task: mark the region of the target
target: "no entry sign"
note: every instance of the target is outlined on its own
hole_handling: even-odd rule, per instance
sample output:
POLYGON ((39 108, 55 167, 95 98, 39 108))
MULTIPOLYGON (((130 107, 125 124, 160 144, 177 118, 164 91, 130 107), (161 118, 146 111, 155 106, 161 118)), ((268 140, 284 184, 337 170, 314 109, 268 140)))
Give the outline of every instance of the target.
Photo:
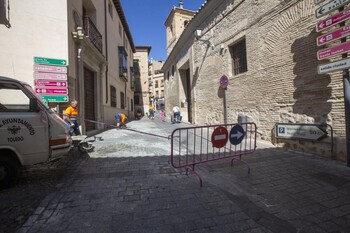
POLYGON ((220 148, 224 147, 226 144, 228 140, 228 132, 226 128, 221 126, 219 127, 218 127, 213 131, 211 139, 213 146, 213 147, 220 148))

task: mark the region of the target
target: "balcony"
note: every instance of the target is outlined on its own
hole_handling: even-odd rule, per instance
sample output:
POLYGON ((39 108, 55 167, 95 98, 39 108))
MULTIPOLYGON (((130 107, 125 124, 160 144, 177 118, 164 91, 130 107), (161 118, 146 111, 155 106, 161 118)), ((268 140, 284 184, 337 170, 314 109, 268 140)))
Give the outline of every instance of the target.
POLYGON ((90 40, 95 47, 102 53, 102 36, 92 21, 88 16, 89 15, 85 15, 84 18, 84 28, 85 34, 90 40))

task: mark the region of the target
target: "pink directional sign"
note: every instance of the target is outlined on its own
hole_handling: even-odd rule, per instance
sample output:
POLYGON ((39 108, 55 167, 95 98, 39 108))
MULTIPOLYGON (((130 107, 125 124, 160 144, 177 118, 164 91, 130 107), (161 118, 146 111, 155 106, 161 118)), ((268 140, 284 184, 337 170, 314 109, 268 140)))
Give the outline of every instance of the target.
POLYGON ((320 60, 325 59, 331 57, 341 54, 346 53, 350 51, 350 42, 346 42, 331 48, 329 48, 322 50, 318 51, 317 56, 319 61, 320 60))
POLYGON ((67 89, 63 89, 47 88, 35 88, 35 92, 39 94, 68 94, 68 90, 67 89))
POLYGON ((350 26, 345 26, 327 34, 322 35, 317 38, 317 45, 320 46, 328 43, 335 40, 345 37, 350 35, 350 26))
POLYGON ((345 10, 338 13, 324 20, 320 21, 316 24, 316 31, 318 32, 323 30, 334 25, 344 21, 350 18, 350 8, 349 10, 345 10))
POLYGON ((61 66, 56 66, 40 65, 36 65, 38 64, 34 65, 34 71, 42 72, 55 73, 65 73, 63 74, 67 73, 67 67, 61 66))
POLYGON ((41 80, 35 80, 34 83, 36 87, 41 87, 39 86, 48 87, 67 87, 67 82, 63 81, 57 81, 41 80))
POLYGON ((46 73, 34 73, 34 79, 38 79, 55 80, 67 80, 67 75, 65 74, 46 73))

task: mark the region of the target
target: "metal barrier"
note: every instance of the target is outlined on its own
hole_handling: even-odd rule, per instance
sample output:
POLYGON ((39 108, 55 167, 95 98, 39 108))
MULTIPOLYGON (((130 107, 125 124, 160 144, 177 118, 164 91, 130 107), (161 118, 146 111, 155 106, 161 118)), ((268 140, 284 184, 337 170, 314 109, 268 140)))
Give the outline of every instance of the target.
POLYGON ((186 168, 186 174, 187 176, 189 171, 197 175, 202 188, 202 178, 195 170, 195 165, 199 164, 223 159, 232 158, 231 162, 231 166, 233 165, 233 161, 236 160, 243 162, 248 168, 248 175, 250 172, 250 167, 248 163, 242 159, 242 155, 253 153, 256 149, 256 140, 257 128, 255 123, 242 123, 238 124, 232 124, 216 125, 180 128, 174 130, 171 135, 171 157, 170 161, 173 167, 178 168, 186 168))

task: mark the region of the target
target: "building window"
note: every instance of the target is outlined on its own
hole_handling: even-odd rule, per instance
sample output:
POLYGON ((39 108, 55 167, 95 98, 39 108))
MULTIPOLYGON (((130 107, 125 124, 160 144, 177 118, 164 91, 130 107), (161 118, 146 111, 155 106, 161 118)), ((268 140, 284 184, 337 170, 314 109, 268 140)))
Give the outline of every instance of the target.
POLYGON ((119 47, 119 77, 122 77, 127 78, 127 74, 128 70, 127 71, 128 64, 127 55, 126 51, 124 47, 119 47))
POLYGON ((173 64, 172 69, 172 75, 174 78, 175 70, 175 66, 173 64))
POLYGON ((163 87, 164 87, 164 80, 162 78, 160 86, 163 87))
POLYGON ((124 93, 122 92, 120 93, 121 105, 121 109, 125 109, 125 98, 124 100, 125 96, 124 98, 124 93))
POLYGON ((184 23, 184 27, 186 27, 187 26, 189 21, 187 20, 185 20, 184 23))
POLYGON ((166 79, 167 78, 168 81, 170 77, 170 72, 168 70, 167 75, 166 79))
POLYGON ((132 111, 134 111, 134 106, 133 99, 131 99, 131 104, 130 102, 131 110, 132 111))
POLYGON ((0 24, 2 24, 9 28, 11 27, 10 20, 10 11, 9 0, 0 0, 0 24))
POLYGON ((134 97, 135 101, 135 105, 139 105, 140 103, 140 96, 139 95, 135 95, 134 97))
POLYGON ((161 96, 159 97, 163 98, 164 96, 164 90, 161 90, 161 96))
POLYGON ((247 72, 247 61, 246 48, 246 44, 245 39, 241 40, 241 41, 230 47, 231 56, 232 58, 233 74, 236 75, 246 72, 247 72))
POLYGON ((159 80, 155 81, 155 88, 158 88, 158 81, 159 80))
POLYGON ((112 19, 113 17, 113 5, 109 2, 108 6, 108 10, 111 17, 112 19))
POLYGON ((111 107, 117 107, 117 103, 116 88, 114 86, 110 86, 110 93, 111 103, 111 107))
POLYGON ((155 97, 158 98, 159 96, 159 91, 156 91, 155 97))

